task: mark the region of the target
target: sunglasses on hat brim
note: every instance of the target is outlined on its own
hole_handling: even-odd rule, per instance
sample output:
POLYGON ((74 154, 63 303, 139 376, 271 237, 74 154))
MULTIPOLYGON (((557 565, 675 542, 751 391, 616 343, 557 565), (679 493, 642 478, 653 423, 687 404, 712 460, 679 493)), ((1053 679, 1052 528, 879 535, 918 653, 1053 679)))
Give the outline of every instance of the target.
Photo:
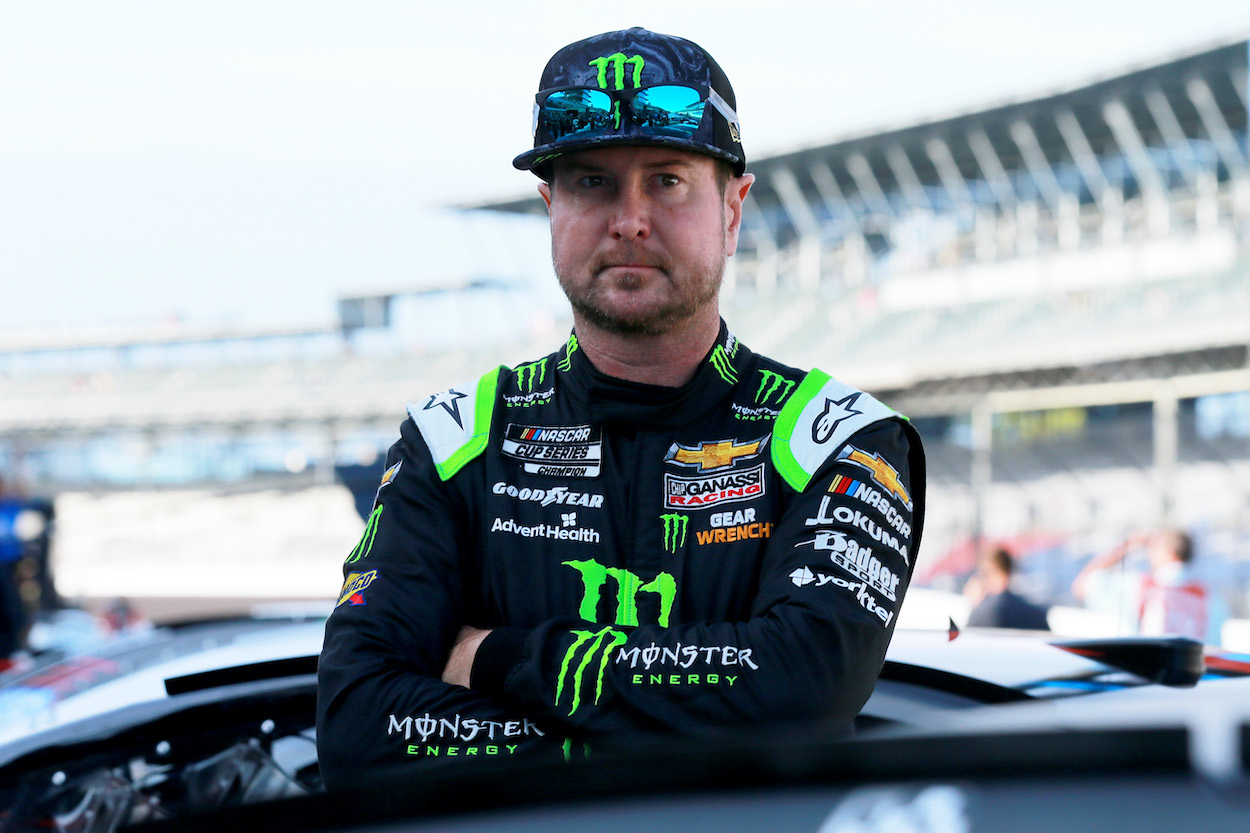
POLYGON ((533 132, 542 143, 558 141, 570 136, 585 136, 618 132, 628 120, 645 134, 683 138, 692 137, 701 123, 706 105, 711 104, 735 129, 739 121, 736 112, 714 89, 668 84, 621 91, 615 91, 592 87, 569 87, 540 91, 535 99, 533 132))

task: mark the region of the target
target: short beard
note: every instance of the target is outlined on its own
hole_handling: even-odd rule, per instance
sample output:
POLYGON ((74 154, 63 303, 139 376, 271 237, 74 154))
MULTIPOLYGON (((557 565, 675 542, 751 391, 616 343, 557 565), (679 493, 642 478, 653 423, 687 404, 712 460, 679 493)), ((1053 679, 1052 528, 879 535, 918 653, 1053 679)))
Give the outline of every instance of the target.
MULTIPOLYGON (((725 264, 723 258, 717 265, 705 264, 703 269, 687 287, 688 291, 671 298, 658 308, 641 312, 636 315, 625 315, 614 312, 601 302, 602 289, 594 283, 585 294, 575 294, 565 274, 557 267, 557 277, 574 312, 589 324, 603 331, 621 335, 660 335, 671 331, 676 326, 692 317, 705 305, 715 300, 720 290, 725 264)), ((591 263, 591 274, 598 274, 607 264, 591 263)), ((668 273, 666 264, 647 264, 668 273)), ((625 281, 631 280, 628 274, 624 276, 625 281)))

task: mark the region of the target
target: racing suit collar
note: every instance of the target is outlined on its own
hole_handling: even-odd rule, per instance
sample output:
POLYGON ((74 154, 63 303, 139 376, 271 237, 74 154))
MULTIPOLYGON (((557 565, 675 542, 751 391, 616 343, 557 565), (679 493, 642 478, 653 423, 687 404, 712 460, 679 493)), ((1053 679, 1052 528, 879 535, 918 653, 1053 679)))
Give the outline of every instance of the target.
POLYGON ((732 393, 737 380, 737 368, 745 366, 750 351, 731 334, 722 318, 717 340, 700 365, 693 378, 686 384, 677 388, 658 386, 624 380, 607 375, 595 368, 583 351, 573 350, 569 356, 570 370, 576 389, 584 395, 592 423, 650 429, 668 429, 696 423, 732 393))

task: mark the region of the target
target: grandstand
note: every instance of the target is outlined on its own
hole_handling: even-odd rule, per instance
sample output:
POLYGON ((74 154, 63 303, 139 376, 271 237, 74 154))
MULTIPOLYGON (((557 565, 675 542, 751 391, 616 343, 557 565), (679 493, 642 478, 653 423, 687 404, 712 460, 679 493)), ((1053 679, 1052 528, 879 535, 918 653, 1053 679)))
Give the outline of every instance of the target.
MULTIPOLYGON (((1247 143, 1248 41, 1243 36, 1055 90, 907 125, 835 138, 750 163, 757 177, 724 293, 725 317, 750 346, 796 366, 819 366, 874 393, 914 418, 928 439, 932 490, 926 582, 952 581, 967 567, 968 541, 989 534, 1056 557, 1061 578, 1077 559, 1130 529, 1175 522, 1196 529, 1225 565, 1250 560, 1250 337, 1250 150, 1247 143)), ((492 364, 541 355, 558 343, 569 324, 559 304, 536 300, 535 284, 488 281, 343 301, 341 327, 291 332, 168 332, 57 343, 0 343, 0 463, 46 490, 249 482, 325 483, 334 463, 371 460, 392 440, 405 400, 477 374, 492 364), (419 334, 450 319, 478 325, 430 344, 419 334)), ((539 215, 543 204, 535 197, 476 206, 479 210, 539 215)), ((1244 609, 1247 577, 1238 572, 1233 609, 1244 609)), ((1061 596, 1059 579, 1043 592, 1061 596)))

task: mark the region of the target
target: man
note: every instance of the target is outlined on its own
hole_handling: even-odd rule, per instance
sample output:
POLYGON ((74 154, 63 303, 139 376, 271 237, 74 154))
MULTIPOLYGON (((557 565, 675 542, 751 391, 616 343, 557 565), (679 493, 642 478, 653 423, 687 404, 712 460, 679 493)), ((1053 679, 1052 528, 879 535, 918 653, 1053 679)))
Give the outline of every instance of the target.
POLYGON ((1132 535, 1112 549, 1090 560, 1073 581, 1072 590, 1075 597, 1094 606, 1113 607, 1123 599, 1132 605, 1130 618, 1140 634, 1182 636, 1218 644, 1220 627, 1223 618, 1213 604, 1206 586, 1192 570, 1193 546, 1191 537, 1181 529, 1167 529, 1158 532, 1132 535), (1149 567, 1144 573, 1133 572, 1128 588, 1123 587, 1124 575, 1116 571, 1132 553, 1145 550, 1149 567))
POLYGON ((349 556, 339 603, 329 621, 321 665, 318 738, 323 775, 331 788, 353 783, 370 767, 452 758, 582 753, 587 747, 659 733, 701 735, 728 726, 818 720, 845 731, 873 688, 915 560, 925 505, 920 438, 906 421, 870 397, 815 370, 806 374, 750 352, 720 321, 717 295, 726 259, 734 252, 752 175, 746 173, 732 88, 711 55, 689 41, 636 28, 592 37, 561 49, 547 64, 536 99, 534 147, 513 162, 543 178, 538 188, 550 211, 554 268, 573 309, 574 331, 560 351, 512 369, 502 368, 411 404, 361 542, 349 556))
POLYGON ((982 557, 977 573, 965 589, 965 593, 973 605, 966 624, 972 627, 988 627, 1033 630, 1048 630, 1047 609, 1028 600, 1011 590, 1011 580, 1015 570, 1014 559, 1004 547, 995 546, 986 550, 982 557))

